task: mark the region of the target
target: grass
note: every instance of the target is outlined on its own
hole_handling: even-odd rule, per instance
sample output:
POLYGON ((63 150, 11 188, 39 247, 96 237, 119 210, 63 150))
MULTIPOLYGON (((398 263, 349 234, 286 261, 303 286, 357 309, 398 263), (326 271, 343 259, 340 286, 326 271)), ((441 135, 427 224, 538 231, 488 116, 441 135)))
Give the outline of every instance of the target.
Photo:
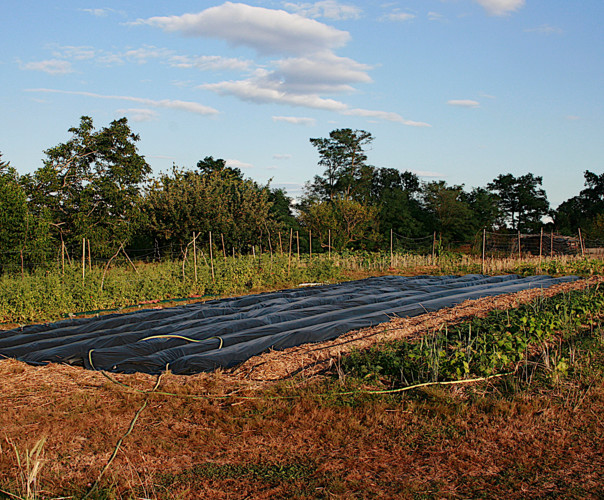
MULTIPOLYGON (((306 256, 268 255, 219 258, 214 261, 212 277, 212 264, 198 258, 197 279, 192 259, 151 264, 136 263, 136 270, 127 261, 107 270, 102 267, 87 268, 83 279, 81 266, 67 265, 65 269, 42 269, 16 276, 5 275, 0 277, 0 322, 13 327, 19 324, 57 320, 75 313, 115 310, 163 301, 173 301, 187 298, 235 295, 294 287, 305 282, 334 282, 367 277, 371 275, 393 273, 406 275, 427 274, 437 275, 479 273, 483 271, 483 261, 475 256, 449 253, 436 257, 411 254, 396 254, 359 252, 348 254, 316 254, 310 259, 306 256)), ((604 273, 604 260, 567 257, 558 258, 488 259, 484 262, 484 273, 489 274, 517 273, 523 276, 544 273, 555 275, 574 274, 585 276, 604 273)))
MULTIPOLYGON (((0 427, 0 489, 24 497, 24 467, 18 463, 13 448, 31 450, 40 437, 46 435, 44 466, 37 473, 37 498, 84 497, 144 401, 148 403, 92 498, 134 499, 239 498, 329 499, 334 498, 577 498, 601 498, 604 481, 604 420, 604 340, 602 290, 591 289, 582 294, 567 294, 483 318, 482 329, 475 321, 439 331, 439 346, 455 360, 460 332, 463 349, 474 346, 476 362, 461 377, 512 369, 511 375, 472 384, 426 386, 405 392, 376 394, 368 391, 402 388, 408 381, 395 370, 378 372, 376 357, 350 365, 342 361, 343 377, 336 370, 319 379, 294 379, 256 388, 253 384, 235 381, 218 373, 183 378, 166 373, 156 394, 142 394, 113 383, 100 374, 58 366, 37 368, 10 361, 0 363, 0 427), (462 338, 472 324, 475 339, 481 330, 490 343, 512 331, 528 340, 496 348, 509 356, 507 362, 490 366, 492 352, 462 338), (366 374, 358 366, 369 366, 366 374)), ((434 359, 434 346, 417 349, 415 380, 449 380, 458 376, 457 368, 466 365, 440 363, 437 373, 427 368, 434 359)), ((142 375, 117 375, 119 380, 140 390, 151 391, 156 380, 142 375)))

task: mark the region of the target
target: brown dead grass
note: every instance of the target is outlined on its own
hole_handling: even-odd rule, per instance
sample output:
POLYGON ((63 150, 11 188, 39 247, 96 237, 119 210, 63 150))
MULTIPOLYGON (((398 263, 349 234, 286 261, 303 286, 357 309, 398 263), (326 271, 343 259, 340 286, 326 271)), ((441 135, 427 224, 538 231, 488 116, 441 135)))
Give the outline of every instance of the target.
MULTIPOLYGON (((108 498, 198 498, 219 499, 268 498, 537 498, 557 495, 566 498, 602 498, 604 479, 604 388, 601 383, 557 387, 553 392, 507 393, 508 381, 473 388, 429 388, 415 395, 375 398, 363 396, 332 400, 316 396, 322 391, 321 378, 316 375, 353 347, 362 348, 384 340, 417 336, 445 322, 452 323, 499 308, 512 307, 541 295, 549 295, 603 282, 600 277, 541 290, 536 290, 464 303, 454 308, 409 319, 396 319, 379 327, 352 332, 330 342, 263 354, 230 371, 184 377, 167 373, 121 449, 102 484, 113 492, 108 498), (303 466, 307 472, 301 477, 275 476, 274 466, 303 466), (219 473, 209 474, 198 466, 211 464, 219 473), (251 466, 267 467, 264 476, 251 466), (279 398, 294 393, 295 399, 279 398)), ((0 488, 23 492, 14 448, 24 452, 46 435, 44 463, 39 479, 41 499, 70 494, 79 499, 94 481, 147 396, 157 378, 145 374, 114 376, 132 390, 112 382, 100 373, 62 365, 35 367, 12 360, 0 361, 0 488)))

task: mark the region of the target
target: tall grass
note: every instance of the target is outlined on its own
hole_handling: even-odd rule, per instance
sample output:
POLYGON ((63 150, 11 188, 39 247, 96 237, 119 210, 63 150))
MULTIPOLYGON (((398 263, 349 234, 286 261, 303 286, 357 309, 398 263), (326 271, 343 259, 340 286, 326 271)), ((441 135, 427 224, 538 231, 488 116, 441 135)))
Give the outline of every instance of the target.
POLYGON ((577 274, 582 275, 601 274, 604 270, 603 260, 567 256, 554 258, 496 259, 490 258, 483 261, 475 256, 452 253, 437 256, 402 253, 356 253, 304 255, 300 257, 276 254, 270 255, 227 257, 220 256, 211 262, 205 257, 199 257, 196 264, 191 257, 184 261, 170 261, 158 263, 141 263, 115 262, 112 268, 96 267, 86 268, 83 275, 81 266, 74 263, 64 268, 40 269, 28 273, 0 276, 0 323, 21 323, 55 320, 72 313, 124 308, 146 302, 205 295, 216 296, 233 295, 294 287, 304 282, 323 283, 385 273, 408 275, 426 274, 437 275, 479 273, 483 271, 487 274, 517 273, 523 275, 540 274, 577 274))

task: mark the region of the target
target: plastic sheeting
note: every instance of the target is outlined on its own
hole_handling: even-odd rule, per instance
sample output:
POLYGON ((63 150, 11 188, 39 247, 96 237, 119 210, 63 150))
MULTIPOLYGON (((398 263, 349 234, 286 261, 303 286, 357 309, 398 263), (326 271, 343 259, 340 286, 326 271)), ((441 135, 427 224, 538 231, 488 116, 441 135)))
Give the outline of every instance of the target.
POLYGON ((456 305, 466 300, 515 292, 536 287, 545 288, 555 284, 577 280, 575 276, 556 278, 541 276, 522 278, 516 275, 497 276, 467 275, 438 277, 430 276, 407 277, 393 276, 371 278, 339 284, 297 289, 217 300, 158 310, 143 310, 127 314, 114 314, 97 318, 67 320, 51 324, 35 325, 0 333, 0 357, 14 358, 33 364, 59 362, 116 372, 158 374, 167 368, 178 374, 192 374, 221 367, 229 368, 269 349, 279 350, 307 343, 329 340, 351 330, 373 326, 396 317, 410 317, 456 305))

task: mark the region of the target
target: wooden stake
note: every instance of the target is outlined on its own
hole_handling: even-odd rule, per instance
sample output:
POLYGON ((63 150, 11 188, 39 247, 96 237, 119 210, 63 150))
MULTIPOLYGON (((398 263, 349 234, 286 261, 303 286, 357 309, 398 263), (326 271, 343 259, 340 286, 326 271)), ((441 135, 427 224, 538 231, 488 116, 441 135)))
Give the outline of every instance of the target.
POLYGON ((390 268, 393 268, 393 230, 391 227, 390 234, 390 268))
POLYGON ((194 279, 196 283, 198 279, 197 270, 197 265, 196 246, 196 236, 197 238, 196 232, 193 232, 193 250, 194 270, 194 279))
POLYGON ((296 231, 297 249, 297 256, 298 262, 300 259, 300 244, 299 235, 299 231, 296 231))
POLYGON ((553 258, 553 246, 554 242, 553 231, 551 231, 550 236, 550 258, 553 258))
POLYGON ((226 254, 226 250, 225 246, 224 237, 222 233, 221 232, 221 237, 223 253, 223 254, 225 261, 227 257, 226 254))
POLYGON ((282 242, 281 232, 279 230, 279 241, 280 249, 280 253, 281 257, 283 255, 283 251, 282 242))
POLYGON ((92 266, 91 253, 90 244, 90 240, 87 240, 88 259, 89 266, 89 270, 92 271, 92 266))
POLYGON ((312 230, 309 229, 309 259, 313 258, 312 257, 312 230))
POLYGON ((290 228, 289 248, 288 257, 288 275, 289 277, 291 266, 292 248, 293 232, 293 228, 290 228))
POLYGON ((521 238, 520 231, 518 231, 518 257, 520 261, 521 259, 521 238))
POLYGON ((541 273, 542 258, 543 250, 543 228, 541 228, 540 235, 540 246, 539 263, 539 267, 541 273))
POLYGON ((209 250, 210 254, 211 270, 212 279, 214 282, 215 278, 214 269, 213 258, 212 239, 212 233, 210 230, 209 235, 209 250))
POLYGON ((331 231, 329 228, 328 233, 328 247, 329 257, 331 260, 331 231))
POLYGON ((87 239, 83 238, 82 251, 82 279, 83 283, 85 279, 85 256, 86 244, 86 240, 87 239))
POLYGON ((61 250, 62 268, 62 273, 64 276, 65 258, 65 245, 61 234, 61 250))
POLYGON ((20 251, 21 270, 21 275, 23 279, 24 277, 24 263, 23 248, 21 248, 20 251))
POLYGON ((584 245, 582 235, 581 228, 578 228, 579 239, 582 256, 584 257, 585 253, 584 245))
POLYGON ((435 257, 436 239, 436 231, 434 231, 433 236, 433 240, 432 255, 432 259, 434 262, 435 257))
POLYGON ((128 261, 133 268, 136 273, 139 274, 138 270, 126 252, 122 243, 122 252, 125 256, 128 261))
POLYGON ((483 229, 483 233, 482 252, 482 274, 485 274, 485 264, 486 244, 486 229, 483 229))

